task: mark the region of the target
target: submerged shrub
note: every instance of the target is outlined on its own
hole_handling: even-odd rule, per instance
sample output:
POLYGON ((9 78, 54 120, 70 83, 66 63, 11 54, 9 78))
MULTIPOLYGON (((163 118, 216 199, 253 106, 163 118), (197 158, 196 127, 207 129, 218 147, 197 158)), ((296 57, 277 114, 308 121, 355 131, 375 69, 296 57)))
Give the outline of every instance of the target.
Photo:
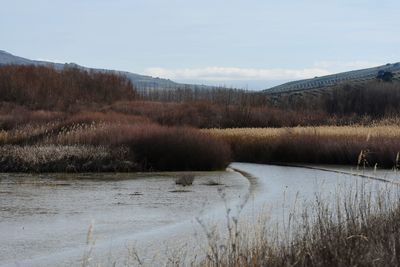
POLYGON ((175 182, 177 185, 188 186, 192 185, 195 177, 193 174, 184 174, 180 176, 175 180, 175 182))

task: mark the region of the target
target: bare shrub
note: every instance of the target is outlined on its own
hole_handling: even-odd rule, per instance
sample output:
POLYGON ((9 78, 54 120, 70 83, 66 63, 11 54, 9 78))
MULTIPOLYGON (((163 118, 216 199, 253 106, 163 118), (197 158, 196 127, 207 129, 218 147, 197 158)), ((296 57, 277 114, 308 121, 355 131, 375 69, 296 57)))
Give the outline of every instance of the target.
POLYGON ((195 178, 195 175, 191 174, 181 174, 175 181, 175 182, 177 185, 188 186, 192 185, 195 178))
POLYGON ((134 87, 129 80, 125 77, 111 73, 88 71, 73 67, 67 66, 59 71, 51 67, 28 65, 30 66, 14 65, 6 65, 0 67, 0 101, 11 102, 36 109, 47 109, 66 110, 81 104, 91 105, 94 103, 109 104, 118 100, 127 99, 134 99, 135 95, 134 87))

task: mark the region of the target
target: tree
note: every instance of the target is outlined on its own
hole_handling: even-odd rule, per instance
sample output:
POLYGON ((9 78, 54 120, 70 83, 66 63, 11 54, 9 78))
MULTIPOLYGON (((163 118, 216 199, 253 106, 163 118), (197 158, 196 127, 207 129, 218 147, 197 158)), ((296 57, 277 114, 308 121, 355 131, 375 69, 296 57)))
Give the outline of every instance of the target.
POLYGON ((392 72, 388 71, 379 70, 378 74, 376 78, 380 81, 387 82, 392 82, 393 76, 394 76, 392 72))

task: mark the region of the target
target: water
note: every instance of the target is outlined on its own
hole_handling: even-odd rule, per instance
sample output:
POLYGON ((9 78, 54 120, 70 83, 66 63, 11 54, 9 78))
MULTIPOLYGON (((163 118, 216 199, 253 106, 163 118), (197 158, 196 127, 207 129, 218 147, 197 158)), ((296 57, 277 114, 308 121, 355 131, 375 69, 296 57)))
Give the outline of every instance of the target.
MULTIPOLYGON (((185 188, 175 185, 174 180, 178 174, 174 173, 144 174, 118 174, 46 175, 0 174, 0 266, 80 266, 84 253, 92 249, 90 254, 91 264, 110 265, 115 262, 117 266, 124 266, 129 259, 129 250, 133 248, 139 253, 140 259, 148 265, 156 265, 167 260, 171 253, 186 252, 188 258, 198 255, 203 255, 206 244, 204 231, 195 219, 199 218, 209 226, 216 225, 219 230, 226 228, 226 213, 229 208, 233 217, 239 212, 242 220, 254 221, 261 212, 268 212, 271 222, 283 222, 290 212, 315 200, 316 195, 329 199, 337 196, 336 192, 351 188, 358 190, 357 184, 366 184, 373 189, 390 187, 392 184, 353 175, 354 171, 346 167, 324 167, 324 170, 240 163, 233 163, 230 167, 249 173, 253 178, 248 179, 236 172, 231 171, 206 173, 196 173, 195 185, 185 188), (86 243, 89 225, 93 225, 93 233, 88 246, 86 243), (207 185, 211 180, 223 185, 212 186, 207 185), (325 171, 330 168, 343 173, 325 171)), ((381 171, 374 174, 396 179, 396 174, 381 171)))
POLYGON ((197 173, 193 186, 187 187, 177 186, 174 181, 179 174, 85 174, 81 175, 59 174, 38 175, 16 174, 0 174, 0 181, 0 264, 11 265, 33 265, 52 264, 53 260, 62 265, 79 265, 79 261, 86 248, 87 235, 89 226, 93 225, 95 245, 109 251, 120 250, 121 245, 126 252, 124 237, 139 235, 170 225, 183 222, 215 207, 224 205, 217 188, 224 189, 227 201, 247 192, 248 188, 248 181, 238 174, 231 172, 213 172, 211 173, 197 173), (218 182, 223 185, 212 186, 206 185, 211 181, 218 182), (68 254, 75 258, 70 259, 68 254))

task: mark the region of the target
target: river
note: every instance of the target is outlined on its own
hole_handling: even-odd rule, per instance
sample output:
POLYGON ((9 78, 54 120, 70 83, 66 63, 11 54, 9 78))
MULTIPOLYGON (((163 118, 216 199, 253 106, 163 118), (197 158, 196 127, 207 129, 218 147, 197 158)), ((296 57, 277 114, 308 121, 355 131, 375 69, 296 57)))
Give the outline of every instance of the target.
POLYGON ((337 196, 339 190, 358 190, 360 184, 366 184, 374 190, 395 186, 399 175, 392 171, 355 170, 347 167, 327 166, 290 167, 241 163, 232 163, 226 172, 203 172, 195 173, 196 177, 193 186, 183 187, 173 183, 179 173, 124 174, 0 174, 0 266, 81 266, 83 259, 89 260, 90 266, 99 263, 103 266, 113 265, 123 266, 132 261, 140 261, 147 265, 157 265, 165 262, 172 257, 185 257, 190 258, 203 255, 206 247, 205 229, 199 225, 199 221, 210 227, 217 225, 219 230, 223 230, 226 224, 227 210, 232 217, 237 216, 248 222, 254 221, 262 213, 268 213, 269 220, 273 223, 285 221, 290 211, 298 210, 318 196, 328 200, 337 196))

